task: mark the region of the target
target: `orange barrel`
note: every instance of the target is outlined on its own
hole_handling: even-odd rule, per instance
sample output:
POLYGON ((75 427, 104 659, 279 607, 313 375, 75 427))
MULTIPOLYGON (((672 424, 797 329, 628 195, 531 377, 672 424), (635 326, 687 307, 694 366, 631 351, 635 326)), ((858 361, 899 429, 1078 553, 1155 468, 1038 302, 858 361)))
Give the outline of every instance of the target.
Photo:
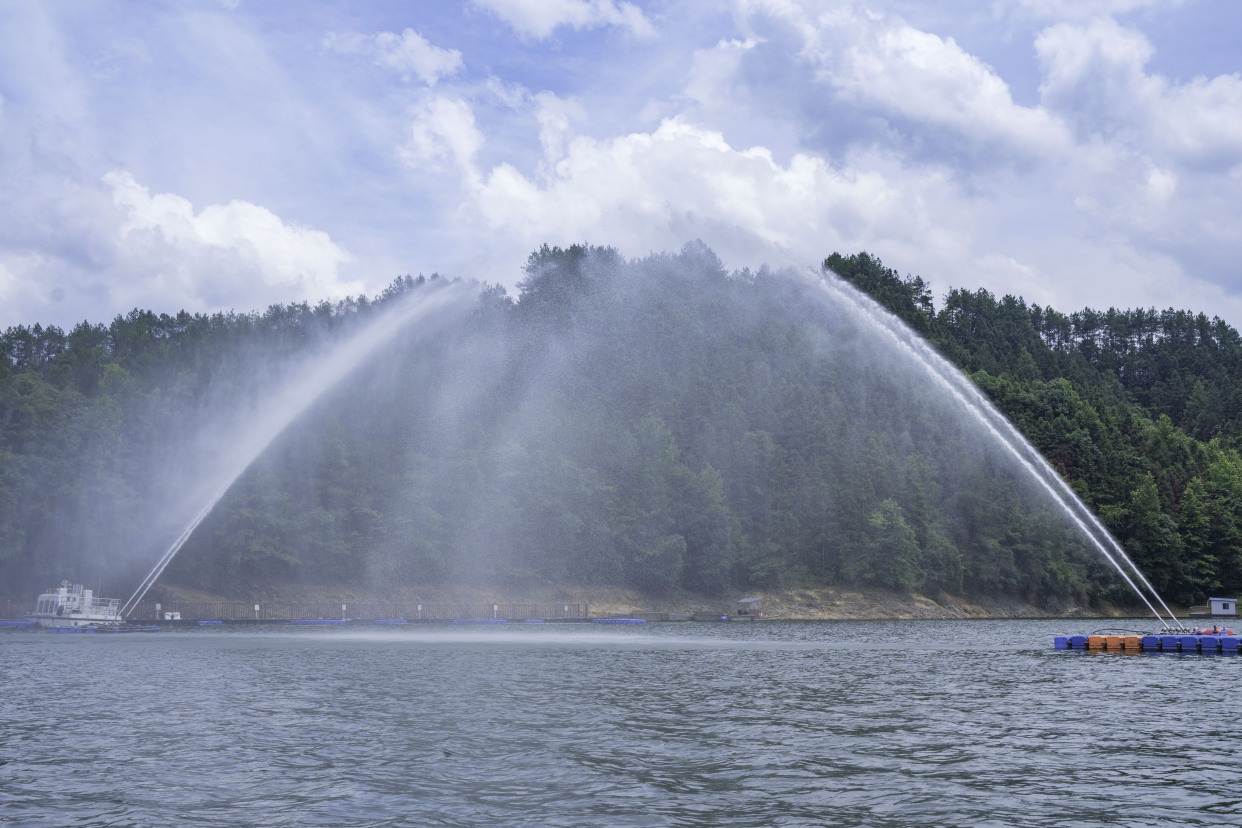
POLYGON ((1089 635, 1087 645, 1089 649, 1104 649, 1106 646, 1106 637, 1101 635, 1089 635))
POLYGON ((1120 650, 1123 646, 1123 637, 1119 635, 1110 635, 1105 637, 1105 644, 1107 649, 1112 650, 1120 650))
POLYGON ((1136 635, 1122 636, 1122 644, 1123 648, 1129 651, 1138 651, 1142 649, 1142 636, 1136 635))

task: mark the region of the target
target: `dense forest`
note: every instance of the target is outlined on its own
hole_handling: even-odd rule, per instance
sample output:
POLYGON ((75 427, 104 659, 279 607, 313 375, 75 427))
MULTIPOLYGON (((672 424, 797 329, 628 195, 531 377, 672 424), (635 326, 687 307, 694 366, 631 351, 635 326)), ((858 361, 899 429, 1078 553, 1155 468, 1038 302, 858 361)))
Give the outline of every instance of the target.
MULTIPOLYGON (((679 588, 708 593, 797 585, 863 585, 934 593, 1011 595, 1038 602, 1130 598, 1053 504, 959 406, 809 273, 726 271, 711 250, 694 243, 681 251, 628 262, 608 247, 543 248, 530 255, 515 298, 499 287, 481 285, 452 317, 415 324, 286 429, 228 490, 164 575, 170 582, 224 592, 264 583, 304 582, 366 586, 474 583, 616 585, 657 592, 679 588)), ((390 309, 443 290, 446 280, 402 277, 372 300, 274 306, 261 313, 163 315, 137 310, 103 325, 10 327, 0 343, 0 589, 23 597, 64 578, 97 581, 117 595, 131 590, 196 508, 185 499, 218 447, 246 429, 247 417, 273 390, 390 309)), ((1167 599, 1184 602, 1242 589, 1241 341, 1227 324, 1183 311, 1059 312, 981 291, 951 289, 938 309, 928 283, 898 274, 866 254, 832 255, 823 264, 915 329, 970 376, 1102 518, 1167 599)))
POLYGON ((929 287, 920 277, 902 277, 867 254, 845 257, 834 253, 823 264, 869 294, 935 344, 950 359, 964 370, 1089 504, 1162 594, 1173 600, 1191 603, 1213 592, 1235 593, 1242 590, 1242 344, 1237 331, 1219 319, 1180 310, 1081 311, 1067 315, 1009 296, 998 299, 986 290, 951 289, 937 311, 929 287))

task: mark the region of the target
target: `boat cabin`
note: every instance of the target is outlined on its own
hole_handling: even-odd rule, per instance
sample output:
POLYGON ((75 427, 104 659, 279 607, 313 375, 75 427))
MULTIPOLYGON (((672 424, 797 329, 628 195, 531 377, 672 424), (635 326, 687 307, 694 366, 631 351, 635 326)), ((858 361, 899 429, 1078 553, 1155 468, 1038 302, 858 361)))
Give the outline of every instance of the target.
POLYGON ((119 600, 95 597, 92 590, 86 589, 80 584, 72 584, 66 580, 60 586, 38 596, 35 611, 28 616, 42 626, 86 626, 102 624, 116 624, 121 622, 119 600))
POLYGON ((1210 615, 1215 616, 1237 616, 1237 599, 1233 598, 1213 598, 1208 598, 1209 604, 1208 604, 1210 615))

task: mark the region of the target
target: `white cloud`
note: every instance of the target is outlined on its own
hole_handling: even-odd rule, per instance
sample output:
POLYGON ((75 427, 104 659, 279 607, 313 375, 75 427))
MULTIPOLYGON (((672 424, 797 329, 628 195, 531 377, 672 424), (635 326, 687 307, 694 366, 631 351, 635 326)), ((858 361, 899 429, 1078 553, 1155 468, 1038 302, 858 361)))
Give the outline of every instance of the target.
POLYGON ((1016 105, 1007 85, 989 66, 961 49, 952 38, 942 38, 902 24, 884 26, 875 24, 866 37, 839 52, 840 60, 826 69, 826 79, 847 98, 859 100, 916 122, 921 128, 938 127, 950 130, 969 143, 996 141, 1013 150, 1030 150, 1041 154, 1066 147, 1069 137, 1063 125, 1043 110, 1016 105))
POLYGON ((645 38, 654 36, 655 30, 640 8, 631 3, 612 0, 471 0, 474 4, 490 11, 523 35, 538 38, 548 38, 559 26, 568 26, 575 29, 587 29, 611 26, 626 29, 636 36, 645 38))
MULTIPOLYGON (((783 60, 789 65, 779 76, 794 88, 806 88, 818 81, 837 108, 823 102, 817 114, 825 118, 882 121, 885 130, 926 152, 975 155, 986 148, 992 161, 1029 165, 1032 160, 1067 149, 1072 137, 1062 122, 1042 108, 1022 106, 1014 101, 1008 85, 993 68, 961 47, 952 37, 944 37, 914 28, 900 18, 845 4, 824 9, 823 4, 785 0, 742 0, 743 25, 752 35, 745 52, 755 53, 758 65, 752 82, 769 84, 774 62, 783 60)), ((729 66, 727 58, 748 60, 735 49, 718 48, 717 73, 729 66)), ((747 80, 744 61, 734 82, 747 80)))
POLYGON ((604 141, 577 136, 546 179, 532 180, 505 163, 480 176, 469 207, 499 236, 508 236, 517 248, 528 249, 547 239, 592 240, 615 245, 632 254, 679 246, 688 239, 701 238, 736 266, 773 261, 815 262, 834 246, 844 249, 951 245, 949 183, 936 171, 901 169, 898 181, 881 171, 892 159, 870 158, 865 166, 836 168, 819 158, 800 153, 781 166, 765 148, 735 149, 718 133, 672 118, 650 133, 636 133, 604 141))
POLYGON ((204 304, 214 307, 250 299, 288 301, 299 298, 341 298, 363 288, 360 283, 342 280, 339 270, 351 257, 323 232, 287 223, 264 207, 238 200, 225 205, 209 205, 196 213, 188 200, 173 194, 152 195, 127 172, 116 170, 104 175, 103 182, 112 189, 113 200, 125 215, 117 240, 123 257, 147 266, 149 283, 138 282, 125 287, 140 296, 149 291, 165 296, 179 296, 193 306, 204 304))
POLYGON ((736 81, 741 62, 745 55, 757 45, 754 40, 721 40, 714 48, 698 50, 694 53, 694 62, 684 86, 684 95, 700 106, 713 107, 729 100, 731 91, 736 81))
POLYGON ((1170 162, 1218 167, 1242 163, 1242 79, 1237 74, 1212 78, 1197 77, 1185 85, 1176 85, 1159 76, 1146 74, 1145 67, 1155 51, 1143 33, 1106 19, 1082 25, 1060 24, 1042 31, 1034 43, 1046 76, 1040 90, 1044 105, 1074 123, 1085 138, 1101 138, 1130 149, 1164 158, 1170 162))
POLYGON ((586 112, 580 104, 570 99, 563 99, 550 92, 541 92, 532 97, 536 106, 536 118, 540 127, 540 141, 548 163, 554 164, 565 155, 567 143, 573 133, 573 123, 586 121, 587 117, 586 112))
POLYGON ((529 90, 523 85, 516 83, 509 83, 495 76, 490 76, 486 83, 486 87, 506 108, 517 109, 528 103, 531 97, 529 90))
POLYGON ((376 64, 388 67, 401 73, 402 79, 408 82, 413 75, 431 87, 441 79, 456 74, 463 66, 461 51, 441 48, 433 45, 413 29, 407 28, 399 35, 389 32, 382 32, 370 36, 353 33, 344 34, 332 33, 326 36, 323 42, 324 48, 343 54, 366 54, 372 56, 376 64))
POLYGON ((415 112, 407 133, 407 140, 400 152, 400 158, 414 168, 454 168, 474 176, 473 160, 483 143, 483 137, 476 125, 470 105, 461 99, 434 96, 424 101, 415 112))
POLYGON ((512 281, 529 250, 542 243, 614 243, 633 256, 703 238, 733 267, 763 261, 813 263, 829 252, 866 249, 945 288, 953 285, 1019 292, 1068 310, 1091 301, 1229 307, 1242 250, 1242 85, 1237 57, 1219 50, 1198 60, 1188 35, 1212 12, 1161 0, 1008 0, 919 5, 905 0, 750 0, 656 4, 635 0, 494 0, 421 6, 412 29, 364 3, 341 8, 312 1, 277 34, 243 4, 231 15, 213 3, 144 18, 145 26, 129 27, 113 0, 71 12, 55 4, 0 4, 0 177, 9 196, 0 232, 0 307, 11 322, 95 318, 137 306, 170 309, 250 308, 314 293, 343 294, 363 265, 345 263, 343 247, 366 261, 367 276, 431 269, 512 281), (101 175, 117 167, 187 198, 149 193, 136 182, 101 175), (429 43, 432 32, 451 32, 458 51, 429 43), (294 225, 281 204, 298 204, 298 219, 332 235, 294 225), (307 41, 350 60, 306 53, 307 41))

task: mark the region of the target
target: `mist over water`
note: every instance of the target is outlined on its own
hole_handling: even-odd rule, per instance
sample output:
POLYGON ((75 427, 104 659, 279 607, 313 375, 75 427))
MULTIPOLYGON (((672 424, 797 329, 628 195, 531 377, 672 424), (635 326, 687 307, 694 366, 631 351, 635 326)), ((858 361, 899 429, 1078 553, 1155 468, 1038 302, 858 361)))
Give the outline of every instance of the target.
POLYGON ((384 354, 343 379, 311 414, 289 430, 238 483, 187 546, 188 556, 170 575, 209 585, 230 569, 235 577, 358 583, 374 590, 439 583, 610 584, 654 592, 678 587, 704 591, 775 586, 791 578, 927 589, 1014 588, 1030 596, 1082 593, 1100 572, 1080 557, 1087 540, 988 428, 970 417, 919 361, 877 332, 855 306, 808 286, 794 272, 726 274, 710 250, 692 245, 681 253, 628 263, 606 250, 546 251, 533 257, 516 303, 496 290, 483 294, 463 326, 444 326, 439 337, 394 338, 384 354), (1080 575, 1049 584, 1022 555, 1072 561, 1080 575))
MULTIPOLYGON (((469 301, 476 291, 460 285, 449 285, 432 292, 418 292, 409 295, 347 339, 334 345, 326 354, 305 360, 303 365, 290 371, 286 381, 272 388, 248 416, 244 425, 219 447, 213 468, 205 472, 196 483, 201 491, 213 491, 202 507, 151 570, 121 610, 125 615, 140 601, 198 527, 236 480, 275 439, 312 405, 404 329, 469 301)), ((427 335, 427 328, 420 328, 416 335, 427 335)))
MULTIPOLYGON (((727 272, 709 249, 694 243, 681 251, 628 262, 606 248, 541 249, 531 256, 516 299, 501 291, 424 286, 343 328, 304 342, 306 326, 270 314, 208 342, 154 400, 169 410, 137 404, 125 411, 127 429, 145 428, 151 439, 128 447, 137 460, 133 497, 117 514, 145 515, 77 559, 132 572, 125 593, 164 556, 169 565, 160 582, 233 595, 280 584, 385 591, 470 584, 503 586, 516 592, 576 585, 629 588, 657 594, 679 588, 713 595, 797 585, 839 584, 917 591, 1013 595, 1053 607, 1080 605, 1116 580, 1088 546, 1091 538, 989 424, 965 413, 959 396, 906 345, 877 328, 856 304, 795 272, 727 272)), ((79 508, 70 522, 86 538, 90 525, 79 508)))

